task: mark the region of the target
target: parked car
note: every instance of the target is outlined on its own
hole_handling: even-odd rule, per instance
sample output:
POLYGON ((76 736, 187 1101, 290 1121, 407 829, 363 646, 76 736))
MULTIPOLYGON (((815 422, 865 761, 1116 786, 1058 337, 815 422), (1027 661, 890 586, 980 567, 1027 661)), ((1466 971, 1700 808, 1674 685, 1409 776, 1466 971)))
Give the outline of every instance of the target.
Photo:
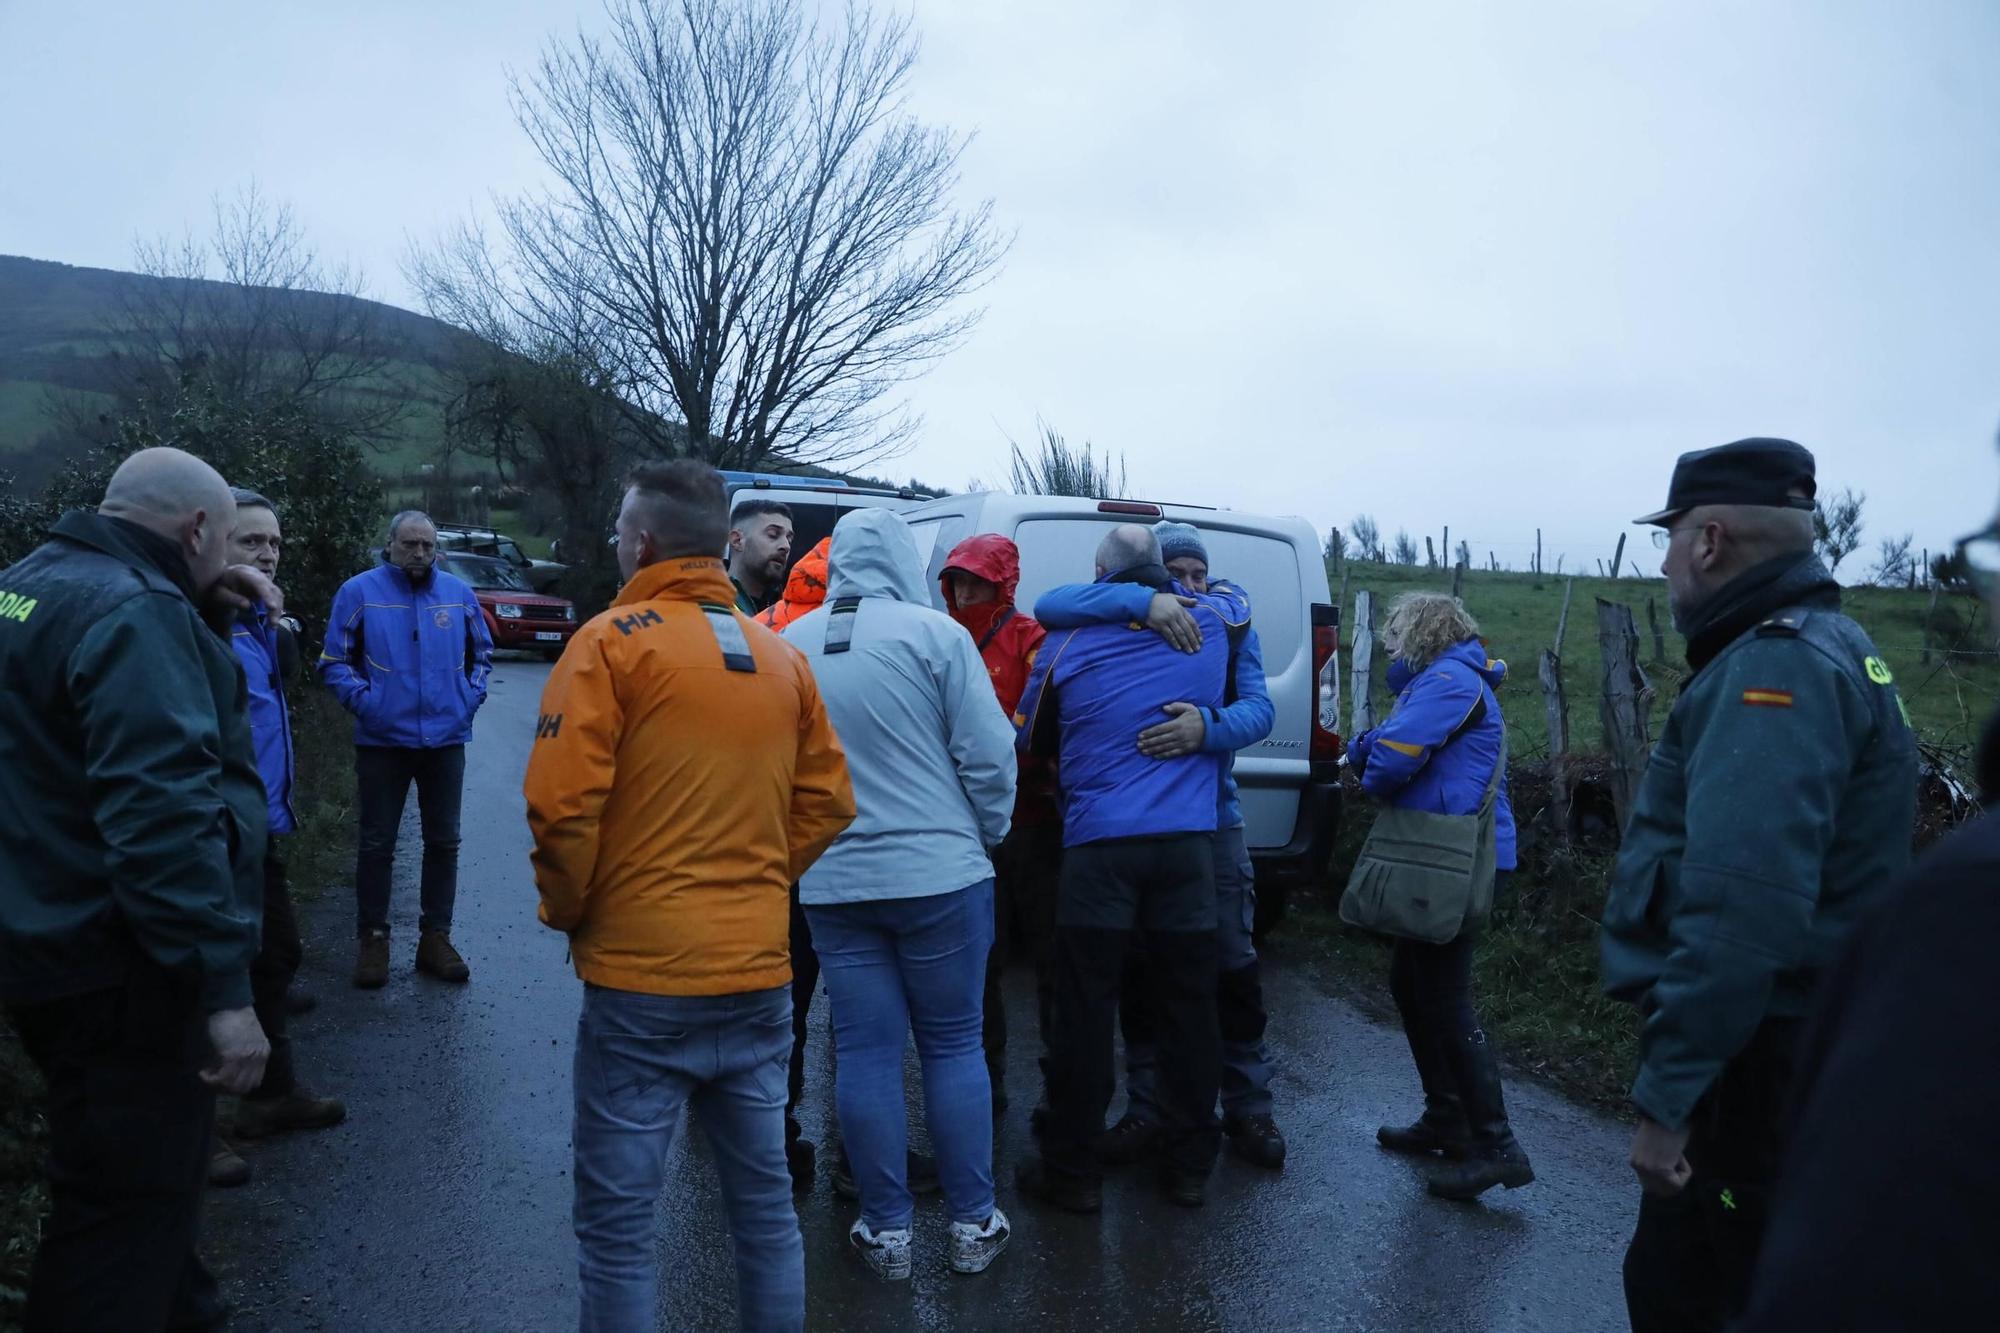
POLYGON ((457 550, 447 550, 439 557, 443 569, 470 584, 484 614, 495 647, 535 650, 553 662, 578 628, 574 605, 565 598, 537 593, 517 566, 499 557, 470 554, 457 550))
POLYGON ((440 550, 493 558, 503 561, 521 573, 534 592, 550 593, 556 587, 567 566, 559 562, 530 558, 516 540, 489 527, 443 522, 436 525, 440 550))
POLYGON ((1279 923, 1293 889, 1324 874, 1339 825, 1341 799, 1337 776, 1341 753, 1338 612, 1332 601, 1318 536, 1304 519, 1261 516, 1187 505, 976 492, 933 500, 903 510, 927 563, 931 592, 943 610, 939 580, 948 553, 967 536, 991 532, 1010 537, 1021 550, 1021 579, 1016 604, 1030 613, 1038 595, 1057 585, 1091 580, 1096 547, 1111 525, 1176 520, 1197 526, 1211 555, 1211 573, 1241 586, 1250 597, 1276 717, 1272 735, 1234 758, 1248 845, 1257 874, 1259 932, 1279 923))

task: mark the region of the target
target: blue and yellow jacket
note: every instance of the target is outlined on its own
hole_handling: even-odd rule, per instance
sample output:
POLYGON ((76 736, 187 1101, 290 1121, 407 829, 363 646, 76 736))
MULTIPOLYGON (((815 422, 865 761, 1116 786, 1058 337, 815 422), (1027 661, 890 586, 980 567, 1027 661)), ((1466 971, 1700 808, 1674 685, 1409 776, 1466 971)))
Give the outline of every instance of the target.
MULTIPOLYGON (((1388 684, 1400 694, 1393 714, 1382 724, 1350 745, 1350 763, 1360 769, 1362 790, 1399 808, 1454 815, 1478 813, 1500 753, 1504 721, 1494 689, 1506 679, 1506 663, 1489 658, 1477 638, 1456 645, 1418 672, 1400 659, 1390 665, 1388 684)), ((1504 773, 1496 799, 1497 869, 1513 871, 1517 863, 1516 831, 1504 773)))
MULTIPOLYGON (((1204 623, 1203 647, 1195 654, 1182 653, 1139 623, 1093 624, 1049 634, 1036 658, 1016 721, 1021 748, 1043 753, 1059 747, 1066 847, 1122 838, 1215 831, 1220 795, 1220 764, 1204 752, 1166 761, 1147 758, 1137 749, 1137 734, 1162 719, 1167 704, 1186 701, 1206 710, 1224 704, 1230 646, 1248 623, 1248 608, 1240 593, 1229 590, 1199 596, 1192 612, 1204 623)), ((1189 595, 1157 565, 1098 581, 1138 584, 1152 590, 1189 595)))
POLYGON ((294 775, 294 755, 282 671, 279 635, 289 632, 273 622, 261 604, 242 614, 233 627, 231 643, 247 680, 248 713, 258 770, 265 786, 270 833, 293 833, 297 827, 290 801, 294 775))
MULTIPOLYGON (((1203 710, 1206 727, 1201 750, 1218 757, 1220 765, 1217 829, 1240 828, 1244 823, 1233 767, 1234 753, 1269 737, 1276 719, 1261 658, 1261 647, 1254 628, 1246 624, 1231 654, 1226 702, 1203 710)), ((1145 619, 1156 591, 1140 583, 1106 583, 1067 585, 1050 590, 1037 600, 1033 617, 1051 631, 1093 624, 1126 624, 1145 619)), ((1240 588, 1217 579, 1209 585, 1217 595, 1243 598, 1240 588)), ((1163 713, 1145 725, 1166 720, 1163 713)), ((1242 609, 1248 613, 1247 597, 1242 609)))
POLYGON ((356 745, 413 748, 440 748, 470 742, 473 716, 485 698, 493 643, 470 585, 439 569, 420 587, 399 568, 386 563, 349 579, 336 594, 318 670, 322 680, 356 719, 356 745))

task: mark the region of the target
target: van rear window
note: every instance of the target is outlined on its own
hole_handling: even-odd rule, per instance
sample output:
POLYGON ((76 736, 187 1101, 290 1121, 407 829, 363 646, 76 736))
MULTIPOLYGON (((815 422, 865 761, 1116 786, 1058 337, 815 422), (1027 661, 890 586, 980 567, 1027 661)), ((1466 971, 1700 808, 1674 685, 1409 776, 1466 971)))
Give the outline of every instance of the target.
MULTIPOLYGON (((1230 580, 1248 593, 1267 669, 1275 673, 1294 660, 1304 642, 1304 599, 1296 550, 1291 543, 1265 536, 1202 528, 1202 535, 1210 555, 1210 576, 1230 580)), ((1036 598, 1048 589, 1065 583, 1088 582, 1093 578, 1095 549, 1107 530, 1123 520, 1112 516, 1102 521, 1080 518, 1025 520, 1016 527, 1015 540, 1021 551, 1022 579, 1017 604, 1030 611, 1036 598)))

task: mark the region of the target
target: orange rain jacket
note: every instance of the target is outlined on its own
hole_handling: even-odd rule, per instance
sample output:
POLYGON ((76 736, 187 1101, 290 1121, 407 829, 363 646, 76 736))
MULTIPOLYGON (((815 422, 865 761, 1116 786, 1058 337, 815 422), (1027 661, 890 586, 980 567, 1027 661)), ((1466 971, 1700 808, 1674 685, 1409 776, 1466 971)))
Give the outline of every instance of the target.
POLYGON ((793 621, 819 608, 826 600, 829 577, 829 557, 831 536, 821 541, 793 565, 782 598, 755 617, 758 623, 780 632, 793 621))
POLYGON ((543 923, 569 934, 576 972, 583 980, 611 988, 663 995, 720 995, 768 989, 789 983, 789 888, 856 816, 847 765, 804 656, 734 608, 734 593, 719 559, 684 557, 644 567, 625 586, 612 608, 580 628, 547 681, 524 785, 543 923))

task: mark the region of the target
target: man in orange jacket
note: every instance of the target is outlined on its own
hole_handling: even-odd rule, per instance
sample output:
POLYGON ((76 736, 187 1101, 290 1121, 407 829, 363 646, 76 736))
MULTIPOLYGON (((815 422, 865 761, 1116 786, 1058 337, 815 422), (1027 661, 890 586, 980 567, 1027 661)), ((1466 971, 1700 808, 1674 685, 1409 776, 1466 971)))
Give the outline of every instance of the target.
POLYGON ((574 1146, 582 1328, 651 1328, 657 1324, 654 1210, 681 1107, 690 1100, 712 1145, 732 1228, 744 1327, 798 1329, 804 1323, 804 1251, 785 1166, 783 1071, 791 1046, 787 891, 856 815, 846 764, 804 657, 739 611, 721 560, 728 520, 720 476, 700 463, 683 460, 635 468, 618 521, 618 557, 627 582, 612 608, 580 629, 547 682, 525 783, 542 922, 565 933, 585 990, 575 1057, 574 1146))
POLYGON ((793 621, 819 608, 825 601, 829 578, 829 557, 831 536, 823 539, 793 565, 781 599, 755 616, 757 622, 780 632, 793 621))
MULTIPOLYGON (((1012 827, 994 854, 996 877, 996 930, 987 968, 983 1039, 995 1107, 1004 1107, 1007 1030, 1001 974, 1011 955, 1025 952, 1035 963, 1039 1022, 1044 1049, 1053 997, 1048 955, 1054 932, 1055 892, 1061 856, 1061 828, 1051 764, 1038 757, 1023 757, 1012 827)), ((1020 574, 1019 549, 1012 540, 997 534, 978 534, 959 543, 949 554, 940 578, 947 612, 970 632, 979 648, 1003 711, 1011 718, 1017 710, 1035 655, 1046 635, 1045 628, 1014 605, 1020 574)))

